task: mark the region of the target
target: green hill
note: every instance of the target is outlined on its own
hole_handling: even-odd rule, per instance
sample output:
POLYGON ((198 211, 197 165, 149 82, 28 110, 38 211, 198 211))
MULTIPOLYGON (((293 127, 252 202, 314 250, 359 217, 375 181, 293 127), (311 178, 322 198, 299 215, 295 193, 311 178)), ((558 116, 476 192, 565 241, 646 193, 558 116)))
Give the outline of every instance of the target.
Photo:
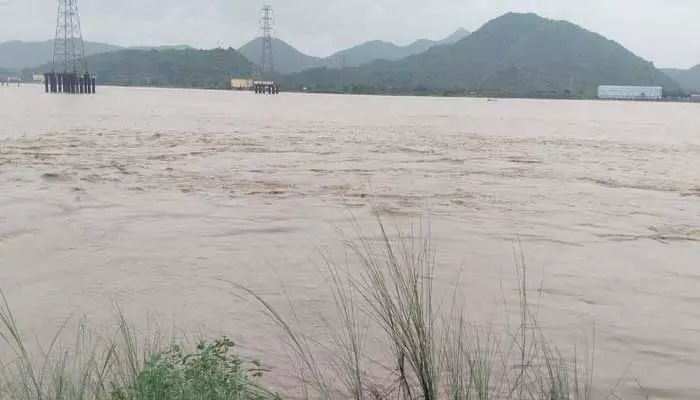
POLYGON ((684 90, 692 92, 700 92, 700 64, 694 67, 687 70, 679 69, 662 69, 662 71, 677 82, 684 90))
POLYGON ((521 14, 509 13, 487 23, 480 29, 454 44, 434 47, 423 53, 397 61, 379 61, 357 68, 351 68, 341 71, 326 69, 316 69, 289 76, 285 84, 297 87, 306 87, 316 91, 345 91, 371 93, 396 93, 469 94, 491 96, 554 97, 578 98, 583 97, 595 97, 598 85, 660 85, 671 91, 679 91, 679 86, 650 63, 633 54, 617 43, 568 22, 544 19, 534 14, 521 14))
MULTIPOLYGON (((36 67, 52 61, 53 56, 54 44, 52 40, 40 42, 32 42, 12 41, 0 43, 0 68, 12 69, 15 68, 36 67)), ((119 50, 120 47, 104 43, 88 42, 84 42, 85 54, 89 56, 95 54, 119 50)))
POLYGON ((677 82, 678 82, 679 78, 688 70, 673 68, 660 68, 660 72, 661 71, 671 78, 677 82))
MULTIPOLYGON (((376 60, 397 60, 405 57, 409 55, 404 48, 389 42, 378 40, 374 40, 337 52, 326 59, 331 60, 340 60, 337 62, 347 67, 353 67, 367 64, 376 60)), ((334 66, 332 63, 328 66, 334 66)))
MULTIPOLYGON (((284 74, 295 73, 306 69, 318 67, 326 65, 324 61, 320 58, 310 56, 302 53, 284 41, 276 38, 272 42, 273 54, 273 61, 277 72, 284 74)), ((238 51, 243 55, 252 63, 257 65, 260 62, 262 54, 262 38, 257 38, 242 46, 238 51)))
MULTIPOLYGON (((231 76, 250 76, 252 69, 252 64, 242 55, 234 49, 195 50, 191 49, 174 49, 170 50, 123 50, 95 55, 86 58, 90 72, 97 75, 98 83, 104 85, 173 87, 219 89, 229 88, 231 76)), ((51 70, 51 66, 47 65, 37 71, 51 70)))

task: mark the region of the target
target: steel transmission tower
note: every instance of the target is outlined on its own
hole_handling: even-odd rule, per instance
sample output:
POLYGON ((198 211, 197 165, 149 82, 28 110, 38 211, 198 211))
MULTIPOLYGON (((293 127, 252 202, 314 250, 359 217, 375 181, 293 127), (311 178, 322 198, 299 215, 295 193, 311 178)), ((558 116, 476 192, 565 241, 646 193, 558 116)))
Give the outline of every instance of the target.
POLYGON ((269 5, 263 5, 260 15, 260 24, 262 43, 262 47, 261 60, 259 66, 259 79, 264 80, 272 80, 275 71, 272 45, 273 25, 274 24, 272 7, 269 5))
POLYGON ((57 72, 87 73, 87 66, 85 60, 84 47, 78 10, 77 0, 58 0, 58 7, 56 27, 56 33, 54 43, 53 66, 53 70, 57 72))

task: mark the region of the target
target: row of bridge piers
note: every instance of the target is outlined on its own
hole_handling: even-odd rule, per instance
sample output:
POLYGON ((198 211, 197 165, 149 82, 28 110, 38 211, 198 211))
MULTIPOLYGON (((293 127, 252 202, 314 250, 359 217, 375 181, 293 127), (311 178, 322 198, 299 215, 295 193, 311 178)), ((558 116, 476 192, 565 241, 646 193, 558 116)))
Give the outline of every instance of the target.
POLYGON ((255 81, 252 86, 253 92, 257 94, 279 94, 280 90, 278 84, 272 81, 255 81))
POLYGON ((46 93, 59 93, 82 94, 94 94, 96 90, 96 80, 94 76, 91 76, 87 73, 81 75, 75 72, 68 72, 62 73, 50 72, 44 74, 44 83, 46 93))

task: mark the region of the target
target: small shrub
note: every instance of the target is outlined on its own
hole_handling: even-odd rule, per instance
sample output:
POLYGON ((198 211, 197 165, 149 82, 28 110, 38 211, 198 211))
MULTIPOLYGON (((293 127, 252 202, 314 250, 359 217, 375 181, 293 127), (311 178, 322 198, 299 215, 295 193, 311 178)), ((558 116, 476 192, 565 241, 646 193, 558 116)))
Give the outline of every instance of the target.
POLYGON ((154 355, 148 358, 143 368, 136 377, 133 388, 118 390, 111 395, 114 400, 190 400, 201 399, 212 400, 227 399, 263 400, 275 397, 255 384, 254 379, 261 376, 263 371, 257 363, 253 363, 252 368, 247 368, 239 357, 231 352, 235 344, 229 339, 225 337, 214 341, 201 341, 192 353, 185 353, 180 346, 172 346, 169 350, 154 355))

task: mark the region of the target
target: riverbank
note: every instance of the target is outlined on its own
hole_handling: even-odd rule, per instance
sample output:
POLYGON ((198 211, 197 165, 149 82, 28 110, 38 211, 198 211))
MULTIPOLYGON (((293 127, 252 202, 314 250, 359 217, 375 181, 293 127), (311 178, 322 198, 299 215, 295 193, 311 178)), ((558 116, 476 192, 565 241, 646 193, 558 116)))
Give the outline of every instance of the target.
POLYGON ((29 335, 18 326, 10 305, 4 297, 0 313, 0 354, 14 354, 0 359, 0 398, 70 400, 84 399, 127 400, 196 400, 243 399, 260 400, 284 398, 374 399, 567 399, 590 400, 602 398, 594 386, 594 349, 586 349, 570 354, 548 340, 538 321, 536 299, 530 298, 537 291, 528 285, 526 266, 520 253, 517 266, 520 320, 511 332, 498 332, 464 314, 460 303, 479 301, 455 290, 450 295, 436 292, 432 282, 436 265, 429 234, 389 236, 381 222, 377 239, 366 238, 348 245, 359 271, 328 263, 325 283, 332 290, 336 314, 331 320, 321 319, 327 330, 327 337, 308 337, 297 331, 295 314, 282 314, 266 301, 265 297, 232 282, 226 283, 238 299, 253 299, 267 317, 276 324, 290 360, 283 370, 291 371, 297 390, 285 392, 265 378, 280 368, 239 356, 235 343, 226 336, 189 344, 140 334, 116 307, 114 333, 97 340, 87 325, 80 325, 71 347, 65 347, 65 324, 50 343, 29 344, 29 335))

